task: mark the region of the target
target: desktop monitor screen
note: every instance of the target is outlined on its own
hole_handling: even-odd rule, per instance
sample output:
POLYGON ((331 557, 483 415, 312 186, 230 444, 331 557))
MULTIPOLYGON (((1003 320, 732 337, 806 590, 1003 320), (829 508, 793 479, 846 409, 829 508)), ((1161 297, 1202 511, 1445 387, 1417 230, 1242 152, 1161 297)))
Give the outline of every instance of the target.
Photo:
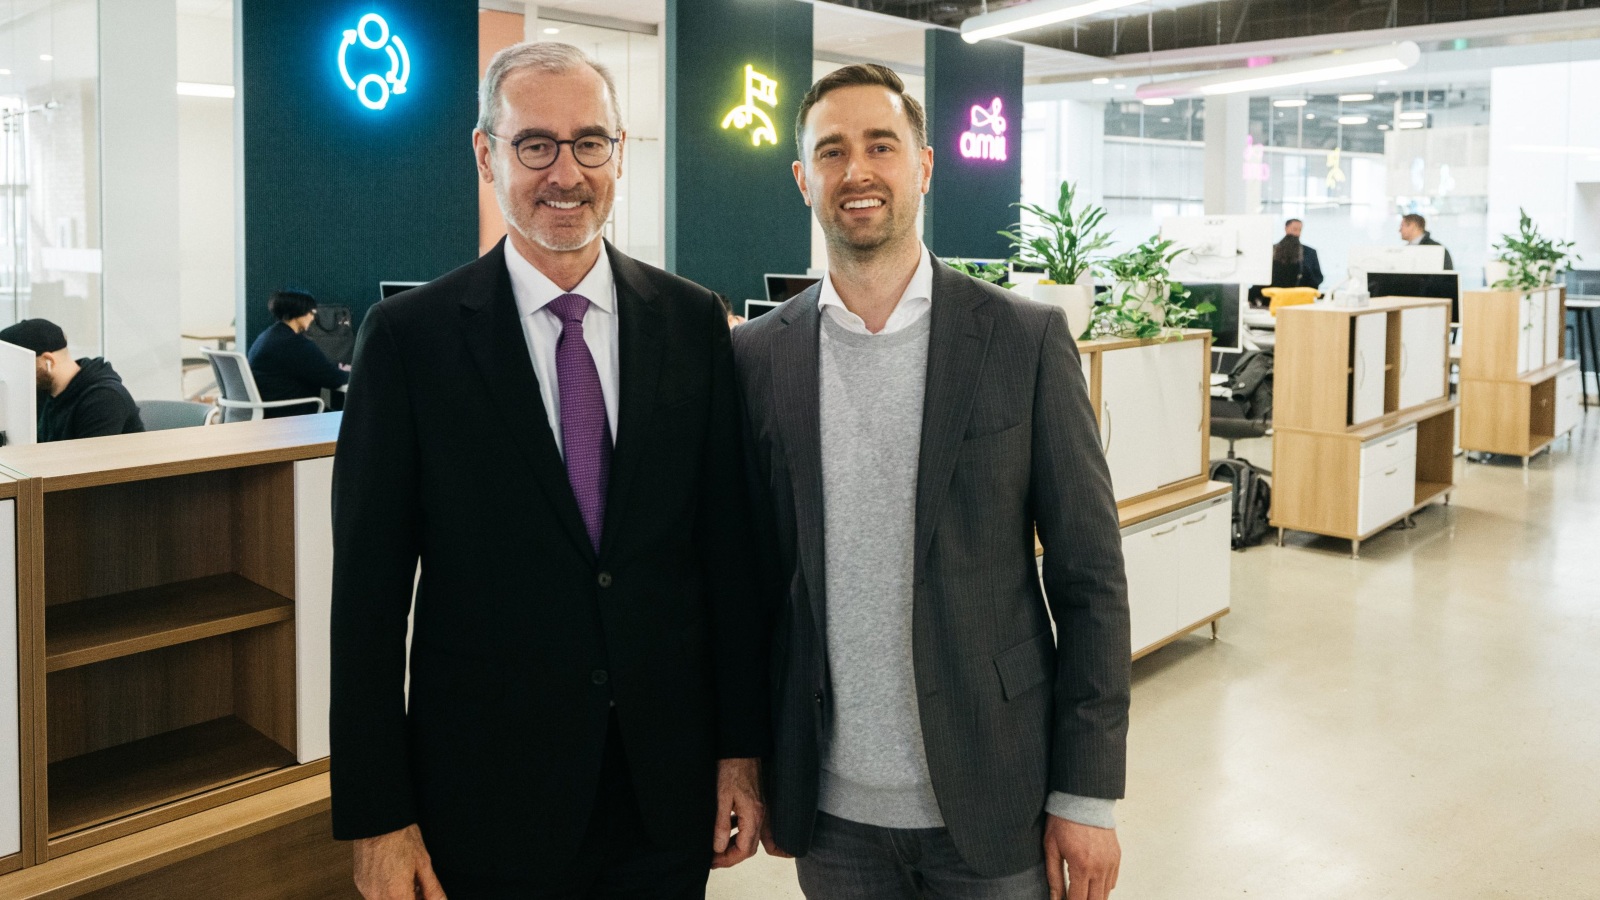
POLYGON ((768 302, 781 303, 800 293, 820 281, 820 276, 789 274, 778 274, 768 273, 764 276, 768 302))
POLYGON ((1600 296, 1600 270, 1572 270, 1565 273, 1563 281, 1567 287, 1569 296, 1600 296))
POLYGON ((753 319, 771 311, 781 305, 781 302, 767 301, 752 299, 745 300, 745 308, 744 315, 747 320, 753 319))
POLYGON ((423 282, 403 281, 380 281, 380 300, 387 299, 392 296, 423 284, 423 282))
POLYGON ((1190 291, 1189 297, 1179 302, 1185 306, 1193 307, 1203 303, 1209 303, 1215 308, 1213 312, 1202 314, 1192 327, 1210 329, 1213 335, 1213 351, 1239 351, 1241 347, 1242 322, 1241 285, 1228 283, 1184 283, 1185 287, 1190 291))
POLYGON ((1460 294, 1459 275, 1454 272, 1428 273, 1389 273, 1369 272, 1367 276, 1367 291, 1373 297, 1419 297, 1449 299, 1452 306, 1452 322, 1459 322, 1459 300, 1460 294))

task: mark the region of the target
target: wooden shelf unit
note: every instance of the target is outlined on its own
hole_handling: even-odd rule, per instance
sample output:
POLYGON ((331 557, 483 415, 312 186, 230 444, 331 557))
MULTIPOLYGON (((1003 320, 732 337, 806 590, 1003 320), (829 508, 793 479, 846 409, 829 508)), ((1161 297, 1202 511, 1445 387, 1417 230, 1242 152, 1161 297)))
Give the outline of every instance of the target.
POLYGON ((1432 503, 1448 501, 1453 491, 1456 402, 1448 397, 1449 301, 1427 298, 1381 298, 1362 308, 1341 308, 1318 304, 1281 309, 1277 321, 1272 525, 1278 529, 1280 546, 1286 530, 1305 531, 1350 540, 1352 556, 1359 558, 1360 544, 1432 503))
POLYGON ((204 427, 0 450, 0 464, 19 473, 18 525, 24 865, 29 868, 326 772, 326 621, 331 590, 331 529, 327 523, 333 445, 340 417, 332 415, 204 427))
POLYGON ((1466 451, 1522 457, 1524 466, 1558 437, 1570 433, 1582 416, 1582 375, 1577 361, 1565 359, 1565 287, 1557 286, 1530 291, 1471 291, 1463 293, 1460 392, 1462 415, 1460 445, 1466 451))

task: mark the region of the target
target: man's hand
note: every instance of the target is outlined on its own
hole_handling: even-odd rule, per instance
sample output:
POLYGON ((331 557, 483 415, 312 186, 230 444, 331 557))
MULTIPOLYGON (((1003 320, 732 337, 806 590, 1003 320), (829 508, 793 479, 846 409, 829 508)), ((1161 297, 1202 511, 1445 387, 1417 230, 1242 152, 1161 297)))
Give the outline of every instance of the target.
POLYGON ((760 790, 759 760, 754 758, 720 760, 718 764, 717 811, 714 828, 712 869, 731 867, 754 855, 765 819, 760 790))
POLYGON ((1044 841, 1046 873, 1052 900, 1106 900, 1116 885, 1120 864, 1120 849, 1114 829, 1103 829, 1072 822, 1048 814, 1044 841), (1065 885, 1063 878, 1063 861, 1066 868, 1067 877, 1065 885))
POLYGON ((433 871, 418 826, 414 824, 397 831, 375 837, 356 840, 354 844, 354 874, 357 887, 366 900, 446 900, 446 895, 433 871))

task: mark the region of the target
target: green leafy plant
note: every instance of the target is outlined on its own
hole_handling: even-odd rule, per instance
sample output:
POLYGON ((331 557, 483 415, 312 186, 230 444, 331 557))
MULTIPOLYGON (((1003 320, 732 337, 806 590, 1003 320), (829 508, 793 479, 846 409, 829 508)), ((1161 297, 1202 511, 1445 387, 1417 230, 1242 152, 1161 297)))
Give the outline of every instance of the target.
POLYGON ((1116 281, 1108 302, 1095 306, 1089 331, 1091 337, 1114 337, 1148 339, 1171 337, 1216 309, 1212 303, 1204 302, 1191 306, 1182 303, 1191 293, 1181 284, 1171 280, 1169 265, 1188 248, 1177 247, 1174 241, 1161 239, 1158 233, 1128 252, 1104 260, 1099 267, 1100 272, 1116 281))
POLYGON ((1012 229, 998 232, 1010 241, 1014 252, 1010 262, 1019 265, 1044 269, 1046 281, 1061 284, 1074 284, 1093 267, 1096 255, 1110 245, 1112 236, 1107 232, 1098 230, 1107 215, 1103 208, 1085 204, 1074 211, 1075 189, 1069 181, 1060 185, 1056 209, 1051 209, 1035 204, 1016 203, 1012 205, 1039 219, 1037 224, 1020 222, 1012 229))
POLYGON ((1495 282, 1491 287, 1498 290, 1530 290, 1550 283, 1554 276, 1570 268, 1571 262, 1581 258, 1571 252, 1575 242, 1557 240, 1543 236, 1525 210, 1519 208, 1519 234, 1503 234, 1500 241, 1492 246, 1498 252, 1497 260, 1509 265, 1508 277, 1495 282))
POLYGON ((1010 272, 1009 265, 1004 262, 990 262, 970 261, 958 257, 942 259, 946 264, 965 275, 1008 289, 1014 286, 1009 280, 1010 272))

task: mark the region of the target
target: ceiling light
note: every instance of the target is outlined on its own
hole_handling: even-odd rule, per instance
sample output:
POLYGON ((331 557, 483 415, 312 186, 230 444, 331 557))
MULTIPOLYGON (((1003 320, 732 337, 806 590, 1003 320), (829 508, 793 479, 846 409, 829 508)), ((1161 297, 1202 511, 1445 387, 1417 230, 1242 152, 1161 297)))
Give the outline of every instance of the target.
POLYGON ((1380 124, 1376 127, 1381 131, 1385 131, 1390 130, 1390 126, 1387 124, 1380 124))
POLYGON ((1117 84, 1113 86, 1115 90, 1125 90, 1127 85, 1123 84, 1117 84))
POLYGON ((1172 121, 1170 117, 1162 117, 1161 120, 1162 123, 1169 123, 1172 121))
POLYGON ((1406 121, 1424 121, 1428 119, 1429 113, 1425 111, 1407 111, 1399 114, 1397 118, 1406 121))
POLYGON ((1414 130, 1424 128, 1424 124, 1422 122, 1412 121, 1402 121, 1397 124, 1397 129, 1402 130, 1414 130))
POLYGON ((1146 0, 1033 0, 991 12, 970 17, 963 22, 960 29, 963 40, 971 43, 1064 22, 1141 3, 1146 0))
POLYGON ((1091 83, 1095 85, 1104 85, 1110 83, 1110 78, 1100 77, 1098 78, 1094 78, 1091 83))
POLYGON ((1308 120, 1316 120, 1316 113, 1307 113, 1304 117, 1308 120))
POLYGON ((1250 68, 1238 68, 1212 74, 1147 84, 1140 87, 1137 94, 1141 98, 1157 96, 1218 95, 1267 90, 1409 69, 1420 60, 1420 50, 1416 43, 1408 41, 1374 48, 1322 55, 1250 68))
POLYGON ((1358 93, 1341 95, 1337 98, 1342 102, 1352 103, 1357 102, 1366 102, 1375 99, 1374 95, 1370 93, 1358 93))
POLYGON ((178 82, 176 88, 179 95, 187 96, 231 99, 236 96, 235 88, 231 85, 222 84, 184 82, 178 82))
POLYGON ((1147 106, 1170 106, 1175 103, 1174 99, 1169 97, 1157 97, 1155 98, 1149 98, 1142 100, 1143 104, 1147 106))
POLYGON ((53 61, 54 57, 50 54, 41 54, 39 58, 42 61, 47 61, 45 62, 53 61))
POLYGON ((8 76, 12 74, 10 69, 0 69, 0 76, 8 76))
POLYGON ((1355 126, 1368 124, 1370 118, 1366 116, 1342 116, 1338 118, 1339 125, 1350 125, 1355 126))
POLYGON ((1273 101, 1274 107, 1281 108, 1298 108, 1305 107, 1309 101, 1302 99, 1286 99, 1273 101))
POLYGON ((543 33, 549 35, 554 35, 560 33, 560 28, 556 27, 547 27, 543 29, 543 33))

